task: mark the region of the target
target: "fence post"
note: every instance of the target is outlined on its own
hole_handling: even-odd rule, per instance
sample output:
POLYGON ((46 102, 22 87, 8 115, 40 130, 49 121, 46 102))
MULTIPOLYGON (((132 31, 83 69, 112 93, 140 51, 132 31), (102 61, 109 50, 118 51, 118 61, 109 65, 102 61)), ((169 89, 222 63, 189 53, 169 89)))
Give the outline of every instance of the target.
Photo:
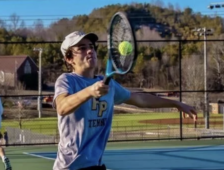
MULTIPOLYGON (((179 42, 179 94, 180 92, 179 99, 181 103, 182 101, 182 61, 181 63, 182 57, 182 51, 181 47, 182 49, 181 37, 178 42, 179 42)), ((183 138, 183 134, 182 123, 183 125, 182 118, 182 113, 180 110, 180 140, 184 139, 183 138)))

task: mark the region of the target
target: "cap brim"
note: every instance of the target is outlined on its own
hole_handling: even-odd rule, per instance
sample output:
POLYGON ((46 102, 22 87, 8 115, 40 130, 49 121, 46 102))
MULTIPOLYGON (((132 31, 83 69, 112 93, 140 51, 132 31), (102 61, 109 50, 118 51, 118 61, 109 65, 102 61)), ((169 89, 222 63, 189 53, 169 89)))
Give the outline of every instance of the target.
POLYGON ((89 34, 84 35, 82 39, 85 38, 86 38, 95 43, 97 40, 98 42, 98 36, 96 34, 92 33, 87 33, 89 34))

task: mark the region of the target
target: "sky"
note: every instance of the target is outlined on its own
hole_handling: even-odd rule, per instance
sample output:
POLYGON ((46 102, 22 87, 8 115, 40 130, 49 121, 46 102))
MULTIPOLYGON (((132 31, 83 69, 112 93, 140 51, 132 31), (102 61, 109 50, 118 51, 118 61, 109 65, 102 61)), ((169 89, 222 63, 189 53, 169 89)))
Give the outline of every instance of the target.
MULTIPOLYGON (((94 8, 98 8, 103 7, 107 5, 121 3, 119 4, 124 4, 133 2, 146 3, 154 3, 158 0, 0 0, 0 19, 8 22, 10 15, 14 14, 19 15, 20 19, 24 20, 27 27, 31 26, 37 19, 41 19, 44 23, 46 25, 56 20, 63 18, 70 18, 75 15, 84 14, 89 14, 94 8)), ((164 3, 165 8, 169 3, 175 6, 179 6, 181 10, 182 10, 188 7, 192 8, 193 12, 200 12, 201 14, 212 15, 224 15, 224 8, 216 9, 211 10, 206 7, 213 3, 224 3, 224 0, 219 2, 211 0, 159 0, 164 3)))

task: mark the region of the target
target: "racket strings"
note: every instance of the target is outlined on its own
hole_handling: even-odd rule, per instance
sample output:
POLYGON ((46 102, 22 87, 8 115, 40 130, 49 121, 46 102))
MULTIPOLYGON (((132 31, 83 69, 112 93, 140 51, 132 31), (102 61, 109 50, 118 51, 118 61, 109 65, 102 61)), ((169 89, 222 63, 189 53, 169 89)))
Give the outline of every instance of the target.
POLYGON ((130 28, 127 28, 127 25, 125 21, 120 18, 118 18, 115 22, 114 26, 113 27, 112 41, 113 43, 112 57, 117 68, 122 69, 120 70, 125 71, 129 69, 130 64, 133 60, 132 54, 124 56, 119 54, 118 47, 119 43, 120 43, 123 41, 127 41, 132 43, 131 34, 130 28))
POLYGON ((120 54, 118 50, 118 46, 121 41, 122 41, 124 35, 124 31, 122 27, 121 26, 122 21, 120 17, 119 19, 117 16, 117 18, 114 22, 113 30, 113 34, 112 38, 113 46, 112 45, 113 49, 111 51, 111 56, 112 54, 111 58, 112 57, 117 68, 122 70, 123 72, 123 62, 120 61, 120 54))
POLYGON ((117 48, 113 48, 111 51, 111 57, 112 57, 117 68, 121 69, 123 72, 123 64, 120 60, 120 54, 117 48))

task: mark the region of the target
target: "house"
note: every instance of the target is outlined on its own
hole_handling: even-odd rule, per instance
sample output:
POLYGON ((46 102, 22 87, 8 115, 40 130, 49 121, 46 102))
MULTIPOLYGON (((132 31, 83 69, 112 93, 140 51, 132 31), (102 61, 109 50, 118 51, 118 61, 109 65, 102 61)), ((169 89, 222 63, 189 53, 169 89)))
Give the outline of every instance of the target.
POLYGON ((13 88, 15 88, 18 84, 19 82, 23 83, 26 89, 37 89, 38 85, 38 68, 32 58, 26 55, 18 55, 16 56, 0 56, 0 85, 9 86, 13 88))
POLYGON ((216 103, 212 103, 208 104, 210 105, 210 112, 213 114, 224 114, 224 103, 222 102, 218 102, 216 103))

